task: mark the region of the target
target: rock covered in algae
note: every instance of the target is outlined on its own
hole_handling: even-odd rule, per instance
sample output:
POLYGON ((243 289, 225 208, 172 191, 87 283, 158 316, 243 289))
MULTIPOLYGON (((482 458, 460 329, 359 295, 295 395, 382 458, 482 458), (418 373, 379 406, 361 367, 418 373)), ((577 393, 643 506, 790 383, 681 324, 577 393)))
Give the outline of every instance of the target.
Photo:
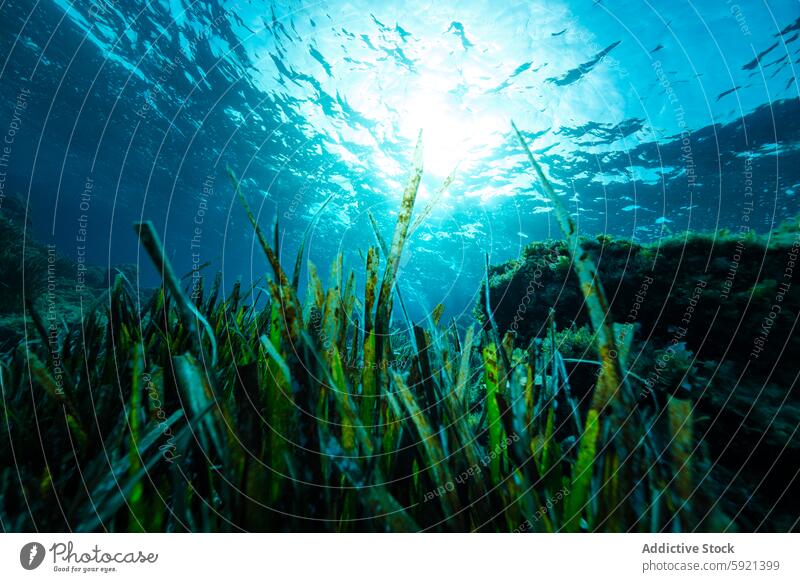
MULTIPOLYGON (((793 478, 800 463, 800 435, 796 429, 800 411, 797 383, 797 363, 800 359, 800 337, 794 325, 800 309, 800 284, 794 278, 800 270, 800 230, 796 219, 763 236, 753 232, 704 234, 688 233, 645 244, 606 235, 584 240, 584 247, 593 256, 606 291, 613 323, 634 323, 635 339, 628 360, 644 405, 663 406, 669 393, 698 402, 699 431, 710 450, 713 468, 707 479, 728 493, 722 502, 735 513, 744 506, 743 523, 757 527, 764 521, 790 529, 795 515, 800 484, 793 478)), ((579 395, 591 394, 596 377, 591 363, 597 359, 584 302, 565 242, 544 240, 527 246, 519 259, 491 267, 489 274, 491 308, 501 333, 514 332, 518 346, 525 346, 540 337, 548 350, 546 324, 551 306, 555 311, 558 350, 569 360, 571 388, 579 395)), ((485 305, 477 306, 478 316, 485 320, 485 305)))

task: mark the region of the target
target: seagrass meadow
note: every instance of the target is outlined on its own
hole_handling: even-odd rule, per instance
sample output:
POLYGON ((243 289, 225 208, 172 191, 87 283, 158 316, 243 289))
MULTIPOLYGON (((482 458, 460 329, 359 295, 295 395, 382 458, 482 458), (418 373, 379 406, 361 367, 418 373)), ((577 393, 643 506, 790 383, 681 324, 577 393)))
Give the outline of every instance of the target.
MULTIPOLYGON (((410 322, 394 282, 408 236, 431 211, 414 209, 423 169, 420 137, 391 240, 381 239, 365 253, 366 277, 363 297, 340 255, 324 285, 301 247, 292 271, 279 261, 277 231, 270 241, 248 207, 248 194, 230 169, 231 186, 247 213, 270 272, 260 287, 222 292, 219 276, 191 294, 174 271, 151 223, 135 225, 141 244, 162 275, 163 285, 147 294, 121 272, 82 317, 51 330, 43 314, 29 303, 24 337, 3 353, 0 368, 2 395, 0 451, 0 522, 5 531, 225 532, 237 531, 416 532, 583 532, 730 531, 753 526, 741 505, 719 503, 731 495, 720 479, 694 391, 670 390, 648 381, 631 349, 643 341, 639 330, 610 308, 592 246, 582 239, 520 134, 516 132, 539 184, 550 199, 564 239, 545 244, 541 255, 560 254, 547 273, 567 272, 584 315, 578 326, 543 302, 535 305, 541 325, 520 330, 511 316, 493 317, 500 282, 507 286, 513 275, 489 265, 474 323, 463 330, 443 319, 440 306, 425 323, 410 322), (311 281, 303 295, 299 293, 301 272, 311 281)), ((686 359, 675 357, 661 368, 680 387, 696 376, 686 359)), ((793 523, 762 511, 762 529, 792 529, 793 523)), ((512 295, 515 307, 524 299, 524 291, 512 295)))

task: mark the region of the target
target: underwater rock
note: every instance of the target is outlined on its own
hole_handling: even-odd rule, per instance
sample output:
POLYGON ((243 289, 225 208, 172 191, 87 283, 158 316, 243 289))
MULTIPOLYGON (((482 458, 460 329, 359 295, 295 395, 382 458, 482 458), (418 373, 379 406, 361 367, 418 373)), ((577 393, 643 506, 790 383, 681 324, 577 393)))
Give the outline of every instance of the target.
POLYGON ((25 338, 32 339, 38 337, 30 325, 29 310, 33 307, 47 324, 53 322, 60 327, 79 320, 82 314, 90 311, 109 289, 118 273, 122 274, 130 281, 135 281, 137 270, 135 265, 128 264, 115 266, 109 269, 93 265, 82 265, 80 271, 82 284, 78 284, 79 267, 78 263, 58 253, 54 246, 41 243, 30 235, 30 219, 25 210, 24 202, 15 197, 6 197, 0 212, 0 280, 3 286, 0 295, 0 348, 9 348, 25 338))
MULTIPOLYGON (((636 375, 641 405, 663 407, 668 394, 697 401, 700 434, 704 433, 714 467, 709 478, 723 489, 730 488, 730 508, 744 508, 740 523, 764 529, 763 523, 780 523, 782 511, 800 491, 793 474, 800 463, 800 437, 796 429, 800 410, 796 379, 800 348, 800 335, 793 332, 800 305, 800 288, 792 281, 800 248, 800 231, 795 220, 763 236, 753 232, 676 235, 647 244, 604 236, 584 240, 584 248, 593 256, 607 294, 612 322, 634 324, 635 335, 628 361, 631 372, 636 375)), ((597 360, 584 302, 565 242, 549 241, 529 244, 519 259, 489 268, 490 304, 500 333, 513 332, 518 347, 525 347, 537 338, 545 340, 548 314, 552 307, 558 330, 557 347, 567 360, 572 388, 579 398, 591 393, 596 377, 592 363, 597 360)), ((486 322, 485 305, 475 307, 479 317, 486 322)), ((789 528, 796 510, 788 511, 785 526, 789 528)))

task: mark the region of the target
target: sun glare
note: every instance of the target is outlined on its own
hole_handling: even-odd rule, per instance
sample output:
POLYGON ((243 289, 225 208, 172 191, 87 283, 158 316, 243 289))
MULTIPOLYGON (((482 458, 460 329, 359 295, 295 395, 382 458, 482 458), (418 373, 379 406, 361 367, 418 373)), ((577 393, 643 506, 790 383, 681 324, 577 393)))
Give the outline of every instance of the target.
POLYGON ((484 113, 477 113, 468 109, 444 93, 434 93, 430 92, 415 97, 406 104, 401 131, 404 137, 413 141, 420 128, 423 132, 425 174, 445 178, 458 164, 461 169, 467 166, 477 155, 478 151, 492 146, 493 136, 497 128, 493 127, 492 116, 484 113))

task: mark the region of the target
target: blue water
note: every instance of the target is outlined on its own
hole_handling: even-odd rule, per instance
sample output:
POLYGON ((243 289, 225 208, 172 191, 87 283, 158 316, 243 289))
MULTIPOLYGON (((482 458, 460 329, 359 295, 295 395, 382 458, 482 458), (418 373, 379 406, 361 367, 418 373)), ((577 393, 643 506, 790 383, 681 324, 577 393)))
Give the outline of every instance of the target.
POLYGON ((55 244, 61 254, 98 264, 140 263, 143 285, 158 280, 134 237, 131 222, 152 219, 165 240, 169 256, 181 273, 210 261, 208 272, 222 270, 226 287, 239 278, 244 286, 257 285, 268 269, 225 173, 228 164, 240 177, 265 229, 279 218, 284 263, 294 265, 295 250, 312 214, 328 196, 334 195, 309 240, 308 257, 324 273, 338 251, 344 251, 347 265, 359 271, 368 246, 375 243, 366 213, 370 210, 389 239, 418 130, 423 129, 426 172, 418 203, 419 210, 458 163, 455 183, 410 242, 398 281, 413 316, 419 318, 441 301, 456 319, 472 310, 488 252, 492 263, 514 258, 528 242, 560 236, 548 203, 535 184, 510 127, 511 119, 522 129, 585 234, 608 233, 645 241, 687 230, 739 229, 746 224, 761 231, 797 214, 800 183, 800 105, 796 67, 800 61, 800 5, 794 1, 498 1, 186 2, 15 0, 0 3, 0 149, 1 194, 27 200, 31 237, 55 244))

